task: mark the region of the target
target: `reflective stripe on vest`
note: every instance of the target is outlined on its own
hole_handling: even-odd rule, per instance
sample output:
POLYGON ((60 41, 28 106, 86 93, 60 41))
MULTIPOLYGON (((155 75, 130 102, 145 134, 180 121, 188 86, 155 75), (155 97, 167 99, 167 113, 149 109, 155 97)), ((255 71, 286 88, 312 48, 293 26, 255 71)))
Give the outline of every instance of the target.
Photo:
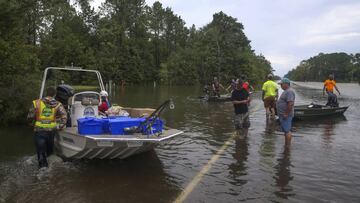
POLYGON ((57 122, 56 124, 55 116, 56 110, 60 104, 58 104, 55 108, 51 108, 47 107, 45 103, 41 100, 40 99, 38 100, 34 100, 33 102, 36 113, 35 124, 36 127, 43 128, 51 129, 56 128, 57 122))

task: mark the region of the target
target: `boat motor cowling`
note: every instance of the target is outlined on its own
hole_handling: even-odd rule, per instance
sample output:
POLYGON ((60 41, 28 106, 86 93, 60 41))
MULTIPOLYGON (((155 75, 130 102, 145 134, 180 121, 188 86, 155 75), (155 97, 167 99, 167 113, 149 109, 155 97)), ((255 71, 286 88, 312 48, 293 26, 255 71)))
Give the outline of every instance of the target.
POLYGON ((74 88, 72 86, 65 84, 60 84, 62 85, 58 85, 56 89, 57 91, 57 93, 55 99, 61 102, 64 106, 65 108, 68 104, 68 98, 74 95, 74 88))

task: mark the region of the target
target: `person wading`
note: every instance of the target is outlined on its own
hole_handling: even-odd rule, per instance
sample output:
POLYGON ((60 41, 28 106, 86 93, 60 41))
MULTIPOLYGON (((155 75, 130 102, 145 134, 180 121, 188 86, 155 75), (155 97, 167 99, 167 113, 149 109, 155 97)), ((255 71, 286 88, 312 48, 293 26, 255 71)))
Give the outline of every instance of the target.
POLYGON ((243 87, 247 92, 252 93, 250 92, 254 91, 254 89, 252 85, 249 85, 251 84, 247 81, 245 76, 241 76, 241 80, 243 81, 243 87))
POLYGON ((231 92, 235 90, 236 88, 236 83, 237 85, 236 79, 232 79, 230 84, 226 89, 227 92, 231 92), (229 91, 230 88, 231 91, 229 91))
POLYGON ((340 93, 336 85, 336 83, 332 74, 330 74, 327 80, 324 81, 323 94, 324 95, 326 89, 326 92, 328 96, 328 101, 326 105, 329 106, 333 107, 337 107, 339 106, 338 104, 337 97, 333 90, 334 90, 334 87, 340 96, 340 93))
POLYGON ((278 97, 278 85, 272 80, 274 75, 270 74, 267 77, 268 80, 263 84, 262 89, 262 97, 264 104, 264 105, 266 112, 266 118, 269 118, 270 115, 273 119, 275 117, 275 113, 276 101, 278 97))
POLYGON ((236 133, 238 135, 240 135, 243 130, 243 134, 246 135, 247 131, 250 126, 249 113, 248 108, 248 104, 250 101, 249 97, 249 93, 242 87, 244 82, 240 81, 236 84, 236 88, 232 93, 231 99, 234 106, 234 110, 235 114, 234 121, 236 133))
POLYGON ((279 117, 280 124, 285 137, 285 144, 287 145, 291 143, 291 137, 292 139, 291 131, 292 121, 294 114, 294 109, 295 95, 294 91, 290 88, 290 80, 287 78, 283 78, 280 83, 281 84, 281 88, 284 90, 278 100, 276 104, 277 108, 277 112, 279 117))
POLYGON ((220 88, 225 89, 222 84, 218 81, 217 77, 214 77, 214 79, 212 85, 212 89, 214 93, 214 96, 220 97, 220 88))
POLYGON ((55 88, 49 87, 46 92, 46 97, 33 101, 28 114, 27 118, 30 123, 34 126, 34 139, 37 152, 38 164, 39 168, 48 167, 47 157, 53 153, 54 141, 54 137, 57 131, 62 129, 66 126, 67 118, 67 114, 65 109, 62 104, 54 99, 56 92, 55 88))

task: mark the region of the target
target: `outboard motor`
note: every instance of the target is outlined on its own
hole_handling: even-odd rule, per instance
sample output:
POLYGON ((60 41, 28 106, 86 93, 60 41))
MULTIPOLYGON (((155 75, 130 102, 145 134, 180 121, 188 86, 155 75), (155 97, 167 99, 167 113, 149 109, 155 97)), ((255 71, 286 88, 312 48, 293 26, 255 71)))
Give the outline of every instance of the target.
POLYGON ((56 87, 57 92, 55 98, 58 101, 62 103, 67 112, 67 117, 68 117, 66 125, 68 127, 72 126, 71 125, 71 121, 70 114, 68 108, 68 99, 72 96, 74 95, 74 88, 69 85, 65 84, 62 84, 56 87))
POLYGON ((55 99, 63 104, 64 107, 67 111, 68 105, 68 101, 69 97, 73 96, 74 94, 74 88, 69 85, 65 84, 60 84, 62 85, 57 86, 57 93, 55 99))

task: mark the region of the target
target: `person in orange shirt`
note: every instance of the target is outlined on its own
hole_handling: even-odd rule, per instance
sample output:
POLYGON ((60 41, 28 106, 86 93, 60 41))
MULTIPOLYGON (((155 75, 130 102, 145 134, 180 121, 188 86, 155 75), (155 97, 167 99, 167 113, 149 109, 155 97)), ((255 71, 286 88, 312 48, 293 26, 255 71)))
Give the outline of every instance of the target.
POLYGON ((334 87, 340 96, 341 95, 340 92, 337 87, 334 78, 335 77, 331 74, 330 74, 328 79, 324 81, 323 94, 324 95, 326 89, 326 92, 328 96, 328 101, 326 105, 329 106, 334 107, 338 107, 337 97, 335 93, 334 92, 334 87))

